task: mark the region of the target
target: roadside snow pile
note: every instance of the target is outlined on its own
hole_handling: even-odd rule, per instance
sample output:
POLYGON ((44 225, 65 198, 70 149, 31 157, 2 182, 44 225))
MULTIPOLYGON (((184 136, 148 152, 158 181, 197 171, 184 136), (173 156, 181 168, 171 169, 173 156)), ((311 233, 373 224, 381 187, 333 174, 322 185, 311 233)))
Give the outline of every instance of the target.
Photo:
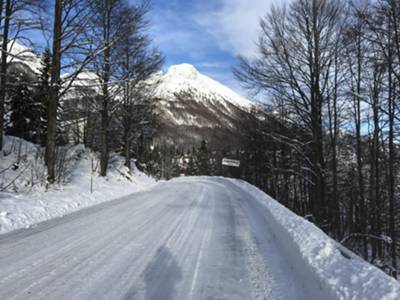
POLYGON ((123 163, 123 158, 117 155, 111 155, 108 176, 104 178, 94 175, 99 168, 95 155, 81 145, 60 148, 57 168, 62 184, 57 184, 46 190, 45 170, 43 160, 43 148, 15 137, 5 137, 4 152, 0 154, 0 234, 17 229, 29 227, 37 223, 57 217, 60 217, 83 208, 130 194, 147 188, 156 182, 153 179, 135 169, 130 173, 123 163), (93 178, 92 189, 91 194, 91 182, 93 178))
POLYGON ((230 180, 236 185, 247 192, 258 201, 260 207, 268 217, 268 221, 284 253, 284 256, 288 258, 299 278, 303 278, 306 286, 310 286, 318 294, 325 299, 379 299, 391 300, 400 299, 400 284, 395 280, 374 266, 368 263, 329 237, 313 224, 295 214, 257 188, 243 181, 230 180))

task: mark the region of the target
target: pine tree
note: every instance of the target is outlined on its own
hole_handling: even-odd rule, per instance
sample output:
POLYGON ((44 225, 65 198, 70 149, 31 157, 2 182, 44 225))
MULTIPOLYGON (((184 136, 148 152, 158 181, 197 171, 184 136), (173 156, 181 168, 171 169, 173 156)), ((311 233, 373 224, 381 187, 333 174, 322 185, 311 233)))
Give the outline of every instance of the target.
POLYGON ((31 90, 28 87, 26 83, 22 83, 14 87, 10 88, 9 94, 10 112, 10 124, 7 130, 7 134, 25 139, 29 141, 34 141, 36 137, 37 131, 35 124, 35 119, 38 113, 37 108, 34 103, 31 90))
POLYGON ((209 156, 209 152, 207 146, 207 144, 205 140, 204 139, 201 143, 201 145, 197 152, 197 167, 199 175, 205 176, 210 175, 210 169, 209 156))
POLYGON ((189 154, 190 158, 188 166, 188 174, 189 176, 193 176, 198 175, 198 171, 196 162, 197 156, 197 151, 195 147, 194 146, 192 150, 189 154))
POLYGON ((38 114, 35 124, 38 131, 36 142, 41 145, 45 145, 46 141, 47 123, 47 118, 48 98, 50 86, 51 57, 50 49, 46 49, 42 56, 42 66, 41 73, 39 79, 39 85, 34 96, 34 100, 35 104, 38 108, 39 113, 38 114))

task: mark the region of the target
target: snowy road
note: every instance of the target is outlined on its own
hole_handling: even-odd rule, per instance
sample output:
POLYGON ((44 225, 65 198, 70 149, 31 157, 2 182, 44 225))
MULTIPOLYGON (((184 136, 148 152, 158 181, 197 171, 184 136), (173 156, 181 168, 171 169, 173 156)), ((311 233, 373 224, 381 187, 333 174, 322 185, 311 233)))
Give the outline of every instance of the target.
POLYGON ((197 179, 182 179, 158 184, 153 189, 81 211, 63 218, 43 223, 34 228, 0 236, 0 299, 7 299, 241 299, 310 299, 314 298, 301 283, 307 279, 296 275, 277 244, 274 236, 268 227, 266 217, 259 212, 257 200, 226 179, 197 179))

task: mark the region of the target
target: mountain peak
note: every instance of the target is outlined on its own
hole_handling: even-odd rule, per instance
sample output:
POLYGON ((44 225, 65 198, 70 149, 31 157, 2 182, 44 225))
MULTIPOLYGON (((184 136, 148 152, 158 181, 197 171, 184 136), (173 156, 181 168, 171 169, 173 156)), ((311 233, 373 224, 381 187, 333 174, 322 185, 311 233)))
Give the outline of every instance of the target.
POLYGON ((170 74, 174 76, 179 76, 184 77, 190 79, 195 79, 198 77, 199 73, 197 69, 192 65, 191 64, 183 63, 185 64, 174 65, 168 68, 168 74, 170 74))
POLYGON ((214 101, 222 102, 223 104, 230 103, 243 109, 249 110, 253 107, 254 103, 246 99, 227 87, 209 77, 202 74, 191 64, 183 63, 185 64, 174 65, 170 67, 166 73, 161 74, 161 84, 157 87, 159 97, 173 99, 175 98, 175 94, 184 91, 190 91, 196 94, 195 99, 199 100, 205 97, 214 101))
POLYGON ((239 143, 237 132, 241 129, 244 120, 248 119, 255 104, 239 95, 228 87, 209 77, 197 71, 195 67, 189 64, 170 66, 167 72, 158 74, 155 78, 157 83, 155 94, 158 101, 157 107, 159 130, 155 139, 157 144, 165 143, 177 145, 183 149, 189 149, 204 140, 222 149, 226 144, 233 145, 239 143))

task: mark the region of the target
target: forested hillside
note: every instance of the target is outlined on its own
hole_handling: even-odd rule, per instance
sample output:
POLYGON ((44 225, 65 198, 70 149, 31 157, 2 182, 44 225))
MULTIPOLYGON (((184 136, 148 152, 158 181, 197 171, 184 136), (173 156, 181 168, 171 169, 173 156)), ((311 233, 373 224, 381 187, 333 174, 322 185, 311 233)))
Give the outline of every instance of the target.
POLYGON ((295 0, 286 6, 274 9, 262 19, 257 59, 241 58, 241 65, 236 71, 236 75, 248 88, 257 90, 272 100, 267 109, 274 114, 274 125, 260 121, 254 144, 260 144, 254 150, 258 162, 255 166, 255 182, 291 208, 314 221, 324 230, 368 260, 396 273, 399 248, 399 166, 400 158, 399 145, 400 29, 400 2, 396 0, 362 1, 345 1, 295 0))

